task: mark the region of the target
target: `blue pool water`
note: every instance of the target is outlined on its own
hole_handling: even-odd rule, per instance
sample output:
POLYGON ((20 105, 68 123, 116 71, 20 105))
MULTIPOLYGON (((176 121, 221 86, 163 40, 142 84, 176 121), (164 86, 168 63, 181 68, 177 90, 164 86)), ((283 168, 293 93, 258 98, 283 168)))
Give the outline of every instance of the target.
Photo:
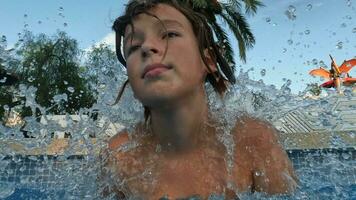
MULTIPOLYGON (((3 190, 0 194, 5 200, 38 199, 97 199, 95 192, 96 190, 96 177, 95 160, 84 156, 73 156, 66 158, 59 156, 6 156, 0 162, 0 185, 9 187, 2 187, 9 189, 6 198, 3 190)), ((240 198, 245 199, 331 199, 356 199, 356 149, 351 149, 335 150, 330 149, 326 150, 297 150, 287 151, 293 163, 300 180, 300 187, 294 195, 290 196, 281 196, 267 197, 260 194, 247 195, 240 198)))

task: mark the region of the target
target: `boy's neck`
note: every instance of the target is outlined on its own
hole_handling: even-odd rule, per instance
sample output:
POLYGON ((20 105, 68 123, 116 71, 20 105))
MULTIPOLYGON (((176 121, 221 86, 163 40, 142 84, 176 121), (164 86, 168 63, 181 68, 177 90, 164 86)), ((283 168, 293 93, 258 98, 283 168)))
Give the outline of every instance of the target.
POLYGON ((201 134, 208 119, 208 107, 206 97, 204 92, 202 95, 197 94, 178 102, 173 105, 167 106, 161 106, 157 109, 150 109, 151 117, 151 123, 150 121, 151 130, 161 146, 162 150, 178 152, 188 151, 193 149, 198 146, 199 146, 199 142, 202 138, 201 134))

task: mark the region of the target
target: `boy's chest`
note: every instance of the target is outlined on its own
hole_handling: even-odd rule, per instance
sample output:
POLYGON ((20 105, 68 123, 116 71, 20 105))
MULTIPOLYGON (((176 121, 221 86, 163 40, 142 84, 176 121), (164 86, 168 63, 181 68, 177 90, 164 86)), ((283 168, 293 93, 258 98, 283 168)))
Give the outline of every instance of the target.
POLYGON ((146 198, 144 199, 158 199, 163 196, 167 196, 173 199, 181 197, 187 197, 197 194, 201 196, 206 197, 213 193, 218 194, 222 194, 227 192, 228 172, 225 155, 222 153, 216 152, 209 150, 198 150, 183 156, 172 156, 159 154, 153 155, 138 156, 131 157, 130 161, 125 163, 125 171, 126 185, 130 190, 132 194, 140 194, 146 198))

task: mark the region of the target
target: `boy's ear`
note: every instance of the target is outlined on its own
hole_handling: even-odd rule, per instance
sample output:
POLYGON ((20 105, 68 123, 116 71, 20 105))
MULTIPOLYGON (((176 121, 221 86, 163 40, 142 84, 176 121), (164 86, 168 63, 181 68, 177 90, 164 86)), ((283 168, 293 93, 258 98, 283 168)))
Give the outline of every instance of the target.
POLYGON ((215 57, 214 59, 209 53, 209 49, 207 48, 205 49, 204 50, 204 55, 206 59, 206 63, 208 66, 207 65, 208 71, 208 73, 213 73, 217 72, 218 69, 217 68, 215 57))

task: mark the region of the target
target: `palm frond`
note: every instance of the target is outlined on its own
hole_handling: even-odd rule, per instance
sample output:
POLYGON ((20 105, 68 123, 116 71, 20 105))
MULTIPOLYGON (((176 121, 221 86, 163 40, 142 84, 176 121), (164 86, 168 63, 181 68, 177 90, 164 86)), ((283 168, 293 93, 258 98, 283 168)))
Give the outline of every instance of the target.
POLYGON ((223 13, 222 12, 221 16, 226 22, 230 28, 237 40, 239 49, 239 53, 240 59, 244 62, 246 62, 246 47, 245 42, 241 34, 239 29, 236 25, 230 18, 227 14, 223 13))
POLYGON ((233 56, 233 50, 230 44, 228 36, 224 29, 219 25, 215 22, 213 23, 211 23, 211 27, 212 27, 219 42, 218 41, 218 45, 221 49, 222 53, 229 64, 233 65, 235 64, 233 56))
POLYGON ((213 29, 216 37, 217 37, 219 46, 223 47, 223 53, 225 57, 229 63, 234 63, 233 52, 227 35, 225 31, 216 21, 216 15, 220 16, 223 20, 222 23, 226 23, 229 29, 230 29, 237 40, 238 44, 239 52, 240 59, 244 62, 246 62, 246 49, 252 48, 255 43, 255 38, 251 31, 246 19, 243 14, 254 15, 257 11, 258 7, 264 6, 260 0, 230 0, 223 2, 219 2, 216 0, 186 0, 192 4, 194 9, 196 9, 200 12, 205 15, 210 25, 213 29), (242 10, 244 5, 244 12, 242 10))
POLYGON ((258 7, 260 7, 264 6, 264 4, 258 0, 243 0, 245 4, 245 12, 250 15, 252 15, 256 14, 258 7))
POLYGON ((254 36, 251 31, 246 19, 243 15, 235 10, 234 9, 234 8, 228 5, 223 5, 223 7, 227 14, 227 17, 232 21, 235 26, 230 26, 230 28, 234 33, 234 28, 237 28, 241 34, 243 38, 245 44, 247 48, 252 48, 255 42, 255 40, 254 36))
POLYGON ((240 1, 241 0, 230 0, 226 3, 228 4, 232 5, 231 6, 235 8, 240 12, 241 12, 242 5, 240 1))
POLYGON ((204 0, 191 0, 193 8, 203 9, 207 8, 208 4, 208 1, 204 0))

